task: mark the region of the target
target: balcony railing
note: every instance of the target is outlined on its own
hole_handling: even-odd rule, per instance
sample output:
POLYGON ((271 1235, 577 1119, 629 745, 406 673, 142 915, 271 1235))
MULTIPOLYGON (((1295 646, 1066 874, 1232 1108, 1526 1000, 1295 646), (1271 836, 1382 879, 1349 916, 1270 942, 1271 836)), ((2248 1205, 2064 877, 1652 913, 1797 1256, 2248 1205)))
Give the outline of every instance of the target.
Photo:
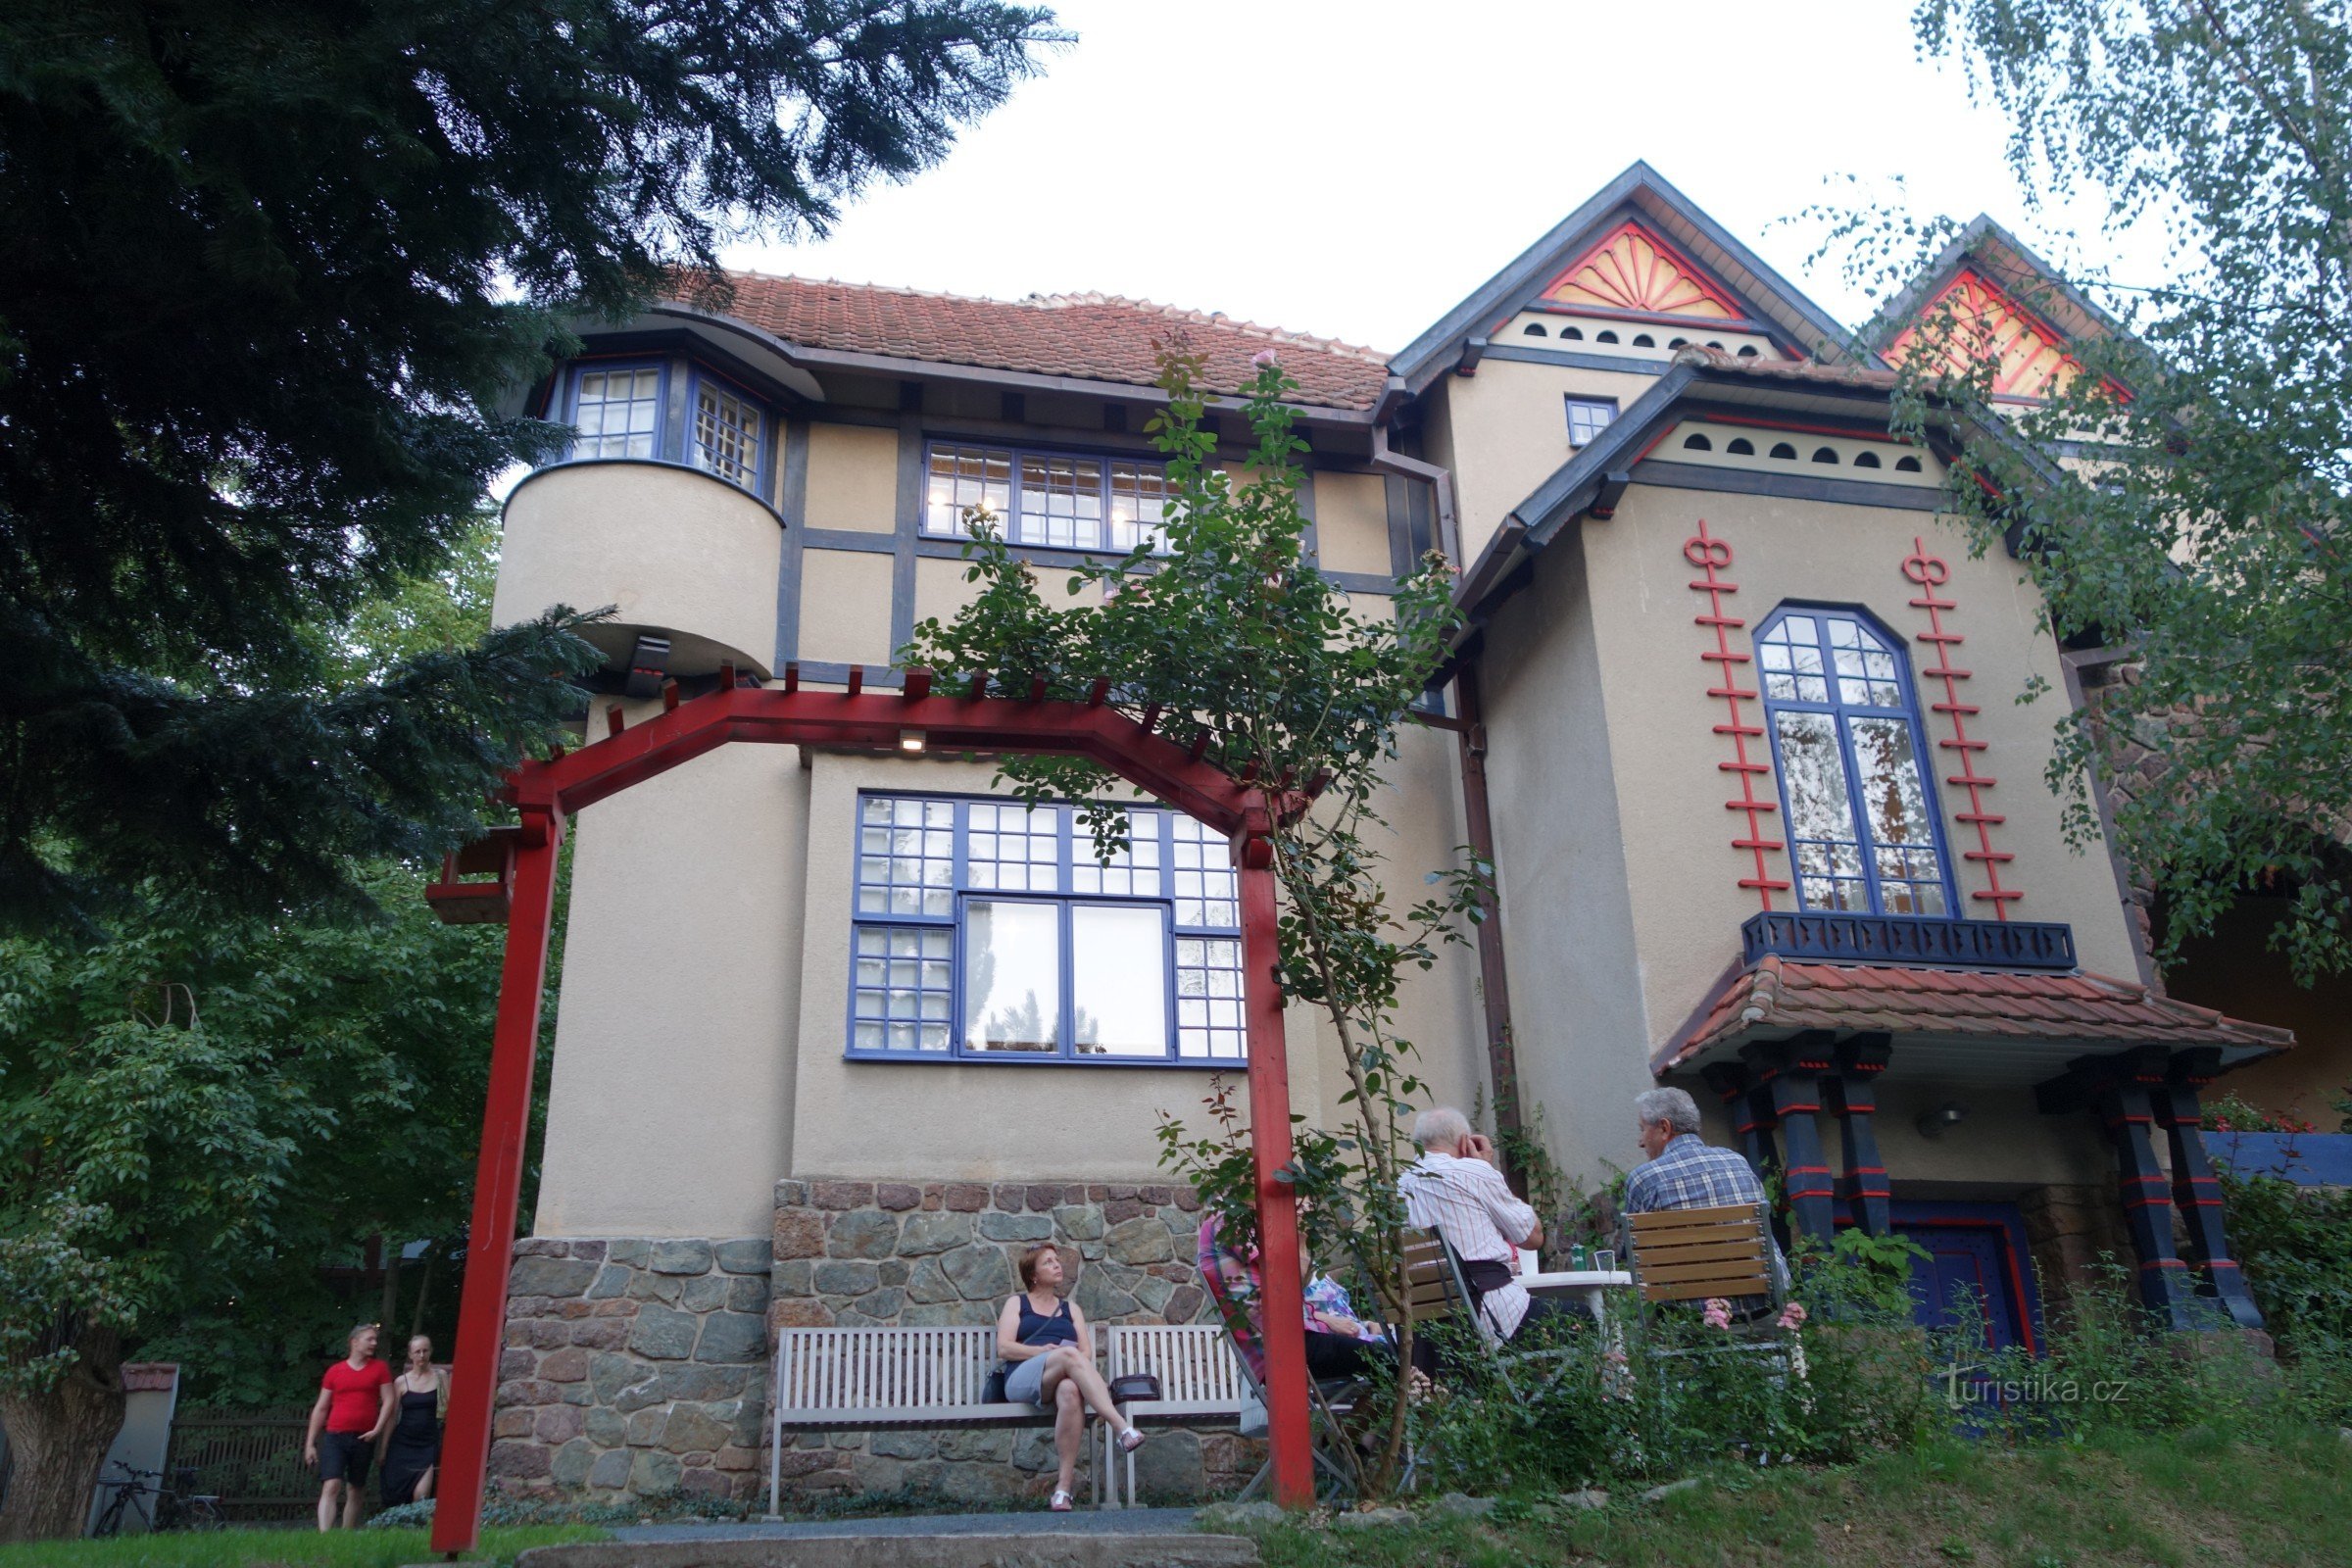
POLYGON ((2067 971, 2078 966, 2071 927, 2065 923, 1941 919, 1837 912, 1761 912, 1742 923, 1743 961, 1752 964, 1769 953, 1796 960, 2026 971, 2067 971))

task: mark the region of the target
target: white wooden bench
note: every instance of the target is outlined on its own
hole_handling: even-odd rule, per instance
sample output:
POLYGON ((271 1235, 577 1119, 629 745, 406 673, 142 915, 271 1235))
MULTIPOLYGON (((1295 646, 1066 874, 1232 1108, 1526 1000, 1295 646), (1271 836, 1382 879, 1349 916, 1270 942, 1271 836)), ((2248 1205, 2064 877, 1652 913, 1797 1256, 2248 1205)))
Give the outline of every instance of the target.
MULTIPOLYGON (((771 1464, 768 1514, 777 1516, 785 1437, 792 1432, 1052 1426, 1053 1413, 1030 1403, 983 1400, 987 1380, 999 1362, 993 1326, 926 1328, 793 1328, 779 1331, 770 1411, 771 1464)), ((1109 1326, 1095 1329, 1099 1355, 1108 1361, 1110 1377, 1136 1371, 1159 1374, 1166 1399, 1135 1405, 1129 1418, 1141 1422, 1238 1419, 1246 1391, 1238 1364, 1215 1326, 1109 1326)), ((1119 1494, 1108 1427, 1104 1427, 1104 1461, 1096 1467, 1093 1495, 1098 1506, 1117 1506, 1119 1494)), ((1129 1460, 1126 1494, 1133 1497, 1133 1460, 1129 1460)))
MULTIPOLYGON (((1148 1373, 1160 1378, 1162 1399, 1121 1404, 1121 1415, 1134 1424, 1195 1424, 1237 1421, 1252 1395, 1245 1370, 1223 1329, 1214 1324, 1184 1325, 1116 1325, 1105 1329, 1109 1378, 1148 1373)), ((1122 1494, 1119 1474, 1112 1475, 1114 1503, 1122 1494, 1128 1507, 1136 1504, 1135 1458, 1131 1451, 1125 1457, 1122 1494)), ((1104 1470, 1111 1470, 1116 1452, 1112 1432, 1104 1427, 1104 1470)))

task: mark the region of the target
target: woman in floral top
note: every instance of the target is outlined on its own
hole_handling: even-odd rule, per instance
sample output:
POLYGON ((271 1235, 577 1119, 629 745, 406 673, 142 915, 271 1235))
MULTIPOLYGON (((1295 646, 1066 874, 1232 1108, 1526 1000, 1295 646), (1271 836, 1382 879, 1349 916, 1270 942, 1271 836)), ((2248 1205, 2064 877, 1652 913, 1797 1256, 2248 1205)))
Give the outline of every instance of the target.
MULTIPOLYGON (((1303 1288, 1306 1359, 1310 1378, 1322 1382, 1368 1375, 1373 1357, 1395 1356, 1383 1325, 1357 1320, 1346 1289, 1324 1274, 1310 1275, 1303 1288)), ((1247 1257, 1219 1245, 1216 1216, 1204 1216, 1199 1232, 1199 1263, 1205 1287, 1220 1310, 1239 1349, 1261 1380, 1264 1372, 1259 1274, 1253 1254, 1247 1257)))

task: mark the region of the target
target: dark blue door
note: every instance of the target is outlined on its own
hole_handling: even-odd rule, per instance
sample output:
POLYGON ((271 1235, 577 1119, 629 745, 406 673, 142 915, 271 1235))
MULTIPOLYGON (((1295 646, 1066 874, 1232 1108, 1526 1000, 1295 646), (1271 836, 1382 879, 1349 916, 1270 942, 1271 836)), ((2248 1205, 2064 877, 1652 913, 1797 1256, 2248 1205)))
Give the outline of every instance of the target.
POLYGON ((2013 1204, 1899 1201, 1893 1203, 1893 1229, 1923 1249, 1928 1255, 1913 1258, 1911 1285, 1916 1322, 1929 1329, 1950 1331, 1970 1322, 1980 1325, 1985 1350, 1997 1350, 2020 1345, 2037 1350, 2035 1325, 2038 1304, 2034 1298, 2023 1224, 2013 1204))
POLYGON ((1973 1320, 1982 1324, 1987 1349, 2002 1349, 2015 1343, 2013 1328, 2015 1312, 2003 1275, 1996 1237, 1990 1230, 1922 1226, 1897 1228, 1930 1254, 1913 1258, 1911 1284, 1916 1321, 1933 1330, 1953 1330, 1973 1320))

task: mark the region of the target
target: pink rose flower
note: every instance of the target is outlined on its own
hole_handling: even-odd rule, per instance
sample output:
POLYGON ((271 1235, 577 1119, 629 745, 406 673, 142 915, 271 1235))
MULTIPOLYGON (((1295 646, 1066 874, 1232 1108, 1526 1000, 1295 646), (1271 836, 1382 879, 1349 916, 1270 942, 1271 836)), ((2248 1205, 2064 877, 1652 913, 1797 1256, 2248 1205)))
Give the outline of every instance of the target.
POLYGON ((1786 1304, 1778 1318, 1778 1325, 1781 1329, 1793 1331, 1800 1328, 1807 1319, 1808 1313, 1801 1303, 1792 1300, 1786 1304))
POLYGON ((1271 349, 1261 349, 1252 356, 1251 363, 1256 368, 1263 369, 1273 367, 1278 363, 1276 353, 1271 349))
POLYGON ((1702 1318, 1707 1327, 1727 1331, 1731 1322, 1729 1300, 1722 1298, 1710 1298, 1705 1301, 1702 1318))

